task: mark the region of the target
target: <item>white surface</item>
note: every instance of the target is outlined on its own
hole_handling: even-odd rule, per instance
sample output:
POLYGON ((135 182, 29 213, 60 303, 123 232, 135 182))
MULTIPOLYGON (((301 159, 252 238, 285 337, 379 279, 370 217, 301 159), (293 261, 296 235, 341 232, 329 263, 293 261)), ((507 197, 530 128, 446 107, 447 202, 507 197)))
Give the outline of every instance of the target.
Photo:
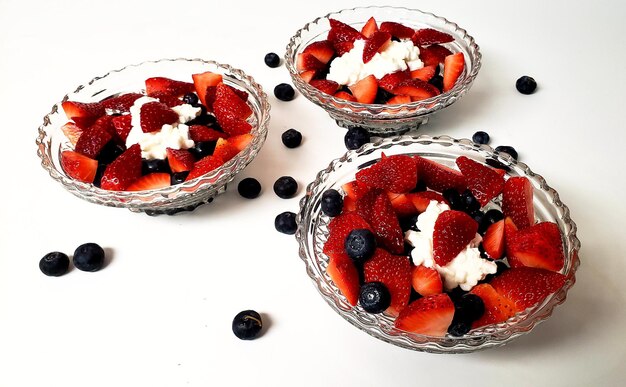
POLYGON ((415 385, 516 386, 619 386, 626 378, 626 314, 624 211, 624 119, 626 2, 604 0, 591 3, 563 1, 389 1, 389 5, 407 5, 431 11, 459 23, 475 37, 483 54, 483 66, 471 92, 420 130, 423 134, 469 137, 477 130, 488 131, 494 144, 515 145, 522 160, 547 179, 571 210, 582 246, 577 284, 549 321, 504 347, 467 355, 435 355, 406 351, 370 337, 336 315, 319 297, 298 257, 296 239, 273 230, 274 215, 286 210, 296 211, 305 186, 328 162, 344 153, 343 134, 323 111, 300 96, 288 104, 270 97, 272 119, 268 141, 258 157, 217 201, 190 214, 172 217, 151 217, 83 202, 46 176, 35 153, 36 130, 45 112, 68 91, 93 77, 127 64, 167 57, 201 57, 231 64, 248 72, 270 92, 277 83, 290 81, 285 66, 271 70, 262 63, 267 51, 282 54, 290 36, 313 17, 363 2, 338 0, 331 2, 255 2, 49 1, 0 0, 0 120, 11 137, 0 151, 3 184, 0 197, 0 386, 301 386, 411 386, 415 385), (106 248, 112 262, 99 273, 72 271, 60 279, 44 277, 37 267, 39 259, 50 250, 72 253, 77 244, 94 241, 106 248), (253 342, 238 341, 229 330, 233 315, 249 307, 261 312, 269 328, 263 337, 253 342), (271 192, 275 178, 292 174, 302 186, 297 198, 282 201, 271 192), (258 177, 263 186, 262 197, 252 201, 240 198, 233 187, 244 176, 258 177), (523 96, 514 89, 515 79, 524 74, 534 76, 541 86, 535 95, 523 96), (299 149, 289 150, 280 143, 280 134, 291 126, 303 132, 304 142, 299 149))

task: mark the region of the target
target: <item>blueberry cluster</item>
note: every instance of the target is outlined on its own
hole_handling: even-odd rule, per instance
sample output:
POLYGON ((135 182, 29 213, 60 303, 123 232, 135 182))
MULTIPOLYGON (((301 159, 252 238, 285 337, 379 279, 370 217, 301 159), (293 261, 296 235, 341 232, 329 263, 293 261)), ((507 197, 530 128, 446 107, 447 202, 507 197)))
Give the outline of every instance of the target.
MULTIPOLYGON (((102 247, 95 243, 86 243, 77 247, 73 255, 73 263, 76 268, 82 271, 94 272, 99 270, 103 267, 105 258, 105 253, 102 247)), ((40 260, 39 265, 40 270, 47 276, 60 276, 66 273, 69 269, 70 260, 66 254, 61 252, 56 251, 47 254, 40 260)))

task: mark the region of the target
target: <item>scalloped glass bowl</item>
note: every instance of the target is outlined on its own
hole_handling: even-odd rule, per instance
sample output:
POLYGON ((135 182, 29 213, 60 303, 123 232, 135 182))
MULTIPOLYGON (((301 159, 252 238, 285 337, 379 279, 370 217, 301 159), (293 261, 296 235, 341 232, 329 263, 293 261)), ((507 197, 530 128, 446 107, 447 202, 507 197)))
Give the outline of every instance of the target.
POLYGON ((426 123, 432 114, 452 104, 469 90, 481 66, 481 54, 478 46, 470 35, 456 24, 433 14, 412 9, 384 6, 373 6, 342 10, 320 17, 307 24, 290 39, 285 56, 286 65, 296 88, 309 100, 322 108, 343 128, 362 127, 377 136, 389 136, 403 133, 426 123), (374 17, 379 24, 385 21, 394 21, 415 29, 422 28, 433 28, 450 34, 455 38, 454 42, 444 44, 453 52, 463 52, 465 57, 465 69, 452 90, 432 98, 405 104, 389 105, 356 103, 333 97, 311 86, 300 77, 296 65, 297 56, 312 42, 325 39, 330 28, 329 19, 334 18, 360 30, 370 17, 374 17))
POLYGON ((62 100, 53 106, 51 112, 45 116, 36 141, 38 148, 37 153, 41 160, 41 164, 51 177, 71 193, 90 202, 113 207, 123 207, 135 212, 145 212, 150 215, 157 214, 172 214, 185 210, 192 210, 201 204, 212 201, 216 195, 225 192, 227 184, 255 158, 265 141, 268 129, 270 106, 262 87, 242 71, 227 65, 208 60, 179 58, 150 61, 124 67, 95 78, 64 96, 62 100), (254 112, 249 120, 253 127, 251 132, 254 137, 250 144, 236 156, 219 168, 196 179, 166 188, 133 192, 113 191, 103 190, 91 184, 79 182, 69 177, 63 170, 60 163, 60 154, 62 150, 71 149, 71 145, 60 129, 68 120, 61 106, 64 101, 94 102, 119 93, 136 92, 145 88, 145 78, 160 76, 180 80, 191 81, 191 74, 210 71, 222 74, 225 83, 249 93, 248 103, 254 112))
POLYGON ((365 145, 356 151, 349 151, 340 158, 332 161, 328 167, 317 174, 315 181, 308 185, 305 195, 300 202, 300 209, 296 221, 298 225, 296 236, 299 243, 299 255, 306 265, 307 273, 324 299, 336 312, 353 325, 376 338, 407 349, 436 353, 465 353, 503 345, 513 339, 532 330, 534 326, 550 317, 555 307, 565 301, 567 293, 575 282, 575 273, 579 265, 578 252, 581 244, 576 236, 576 224, 570 219, 569 210, 560 200, 556 191, 549 187, 543 177, 532 172, 528 166, 515 160, 505 153, 498 153, 488 146, 476 144, 466 139, 459 140, 448 137, 406 136, 382 139, 365 145), (550 221, 557 224, 562 234, 566 260, 562 273, 568 277, 564 286, 540 304, 521 313, 504 322, 476 329, 461 337, 434 337, 405 332, 394 328, 392 317, 386 314, 368 314, 360 306, 352 307, 343 296, 326 273, 328 257, 321 252, 328 235, 327 225, 331 219, 322 213, 320 205, 323 192, 331 188, 340 190, 342 185, 354 179, 357 171, 370 165, 380 158, 382 152, 389 156, 400 154, 419 155, 454 168, 456 157, 463 155, 484 164, 491 158, 503 163, 511 169, 507 176, 525 176, 531 181, 534 191, 535 217, 541 221, 550 221))

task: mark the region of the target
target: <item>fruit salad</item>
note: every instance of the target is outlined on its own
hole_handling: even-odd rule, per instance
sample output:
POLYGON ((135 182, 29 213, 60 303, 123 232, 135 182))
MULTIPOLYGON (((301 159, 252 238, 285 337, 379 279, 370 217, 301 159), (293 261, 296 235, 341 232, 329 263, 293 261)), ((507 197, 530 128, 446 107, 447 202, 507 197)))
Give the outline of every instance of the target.
POLYGON ((456 169, 418 155, 401 155, 387 156, 383 155, 376 163, 358 171, 354 180, 343 185, 340 190, 327 189, 322 196, 321 211, 331 218, 323 251, 328 258, 327 274, 344 297, 353 307, 359 305, 368 313, 384 312, 394 318, 395 327, 404 331, 433 336, 463 336, 472 329, 502 322, 527 309, 536 306, 564 285, 567 277, 561 273, 565 260, 562 238, 558 225, 551 222, 536 222, 533 203, 533 187, 527 177, 507 177, 503 169, 493 168, 463 156, 456 158, 456 169))
POLYGON ((445 44, 455 41, 454 37, 447 33, 430 28, 414 29, 396 22, 386 21, 379 24, 372 16, 360 31, 336 19, 329 19, 331 27, 325 40, 316 41, 308 45, 297 57, 296 67, 303 80, 323 92, 345 100, 367 104, 403 104, 430 98, 451 90, 465 69, 465 58, 462 52, 453 53, 445 44))
POLYGON ((152 77, 145 80, 145 90, 115 95, 97 102, 66 101, 61 104, 69 121, 61 128, 69 143, 62 149, 60 159, 62 168, 69 177, 82 182, 89 183, 106 190, 123 191, 138 191, 162 188, 194 179, 218 168, 234 157, 250 143, 253 137, 252 126, 248 121, 253 112, 247 101, 248 93, 226 84, 221 74, 206 72, 191 75, 189 82, 162 77, 152 77))

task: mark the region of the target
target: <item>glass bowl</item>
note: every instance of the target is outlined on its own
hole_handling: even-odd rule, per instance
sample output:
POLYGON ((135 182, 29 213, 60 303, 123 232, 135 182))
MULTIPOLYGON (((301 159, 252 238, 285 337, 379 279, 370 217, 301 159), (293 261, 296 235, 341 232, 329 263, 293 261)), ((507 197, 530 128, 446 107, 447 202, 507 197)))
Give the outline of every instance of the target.
POLYGON ((295 87, 308 99, 324 109, 343 128, 362 127, 377 136, 389 136, 399 134, 418 127, 427 122, 430 115, 452 104, 469 90, 481 66, 481 54, 478 46, 470 35, 456 24, 436 15, 418 10, 398 7, 382 6, 361 7, 334 12, 309 22, 290 39, 285 56, 285 61, 295 87), (465 59, 465 68, 452 90, 429 99, 403 104, 390 105, 357 103, 334 97, 311 86, 301 78, 296 67, 297 57, 310 43, 325 39, 330 28, 329 19, 334 18, 360 30, 370 17, 374 17, 378 23, 393 21, 415 29, 422 28, 433 28, 452 35, 455 41, 443 45, 453 52, 463 52, 465 59))
POLYGON ((90 202, 113 207, 123 207, 135 212, 144 212, 150 215, 163 214, 172 214, 185 210, 192 210, 204 203, 211 202, 216 195, 225 192, 227 184, 255 158, 265 141, 268 129, 270 106, 265 93, 260 85, 242 71, 227 65, 208 60, 179 58, 150 61, 124 67, 93 79, 65 95, 44 118, 36 141, 38 155, 41 159, 41 164, 51 177, 71 193, 90 202), (68 120, 60 104, 68 100, 83 102, 96 102, 113 95, 129 92, 141 92, 145 87, 145 79, 156 76, 191 81, 191 74, 209 71, 221 74, 225 84, 244 90, 249 94, 248 103, 254 112, 248 120, 252 126, 253 140, 236 156, 217 169, 195 179, 165 188, 132 192, 102 190, 92 184, 80 182, 69 177, 60 166, 60 155, 62 150, 71 149, 71 143, 60 129, 68 120))
POLYGON ((295 235, 299 243, 299 255, 306 265, 306 271, 323 298, 336 312, 353 325, 376 338, 407 349, 436 353, 465 353, 500 346, 521 335, 529 332, 539 323, 550 317, 555 307, 564 302, 568 291, 575 284, 575 273, 579 265, 578 255, 580 243, 576 236, 576 225, 571 219, 568 207, 561 202, 556 191, 548 186, 543 177, 532 172, 528 166, 515 160, 507 154, 494 151, 490 146, 477 144, 467 139, 459 140, 445 136, 437 137, 405 135, 382 139, 365 145, 354 151, 349 151, 340 158, 332 161, 327 168, 318 173, 314 182, 308 185, 305 195, 300 202, 300 209, 296 221, 299 226, 295 235), (323 252, 323 246, 328 236, 328 225, 330 218, 321 212, 321 197, 324 191, 331 188, 340 190, 342 185, 353 180, 357 171, 370 165, 380 159, 382 151, 388 156, 400 154, 418 155, 454 168, 456 158, 463 155, 484 164, 491 158, 511 168, 507 176, 525 176, 531 181, 534 192, 535 218, 540 221, 550 221, 557 224, 562 234, 565 262, 562 272, 567 278, 564 285, 543 302, 518 314, 504 322, 475 329, 460 337, 449 336, 435 337, 405 332, 395 328, 393 318, 385 313, 376 315, 365 312, 360 305, 351 306, 326 273, 328 258, 323 252))

